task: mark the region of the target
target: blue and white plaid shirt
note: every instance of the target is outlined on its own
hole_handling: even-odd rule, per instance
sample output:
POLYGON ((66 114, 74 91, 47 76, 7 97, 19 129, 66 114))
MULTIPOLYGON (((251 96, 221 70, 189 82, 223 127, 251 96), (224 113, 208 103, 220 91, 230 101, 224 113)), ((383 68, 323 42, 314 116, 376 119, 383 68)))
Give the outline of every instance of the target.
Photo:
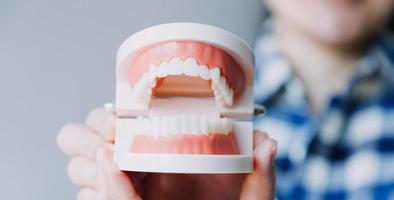
POLYGON ((311 116, 308 103, 300 81, 293 74, 289 65, 283 55, 279 52, 272 34, 265 34, 257 40, 255 49, 256 61, 256 72, 255 101, 266 106, 268 115, 255 119, 255 128, 267 132, 278 141, 278 149, 276 165, 277 179, 277 199, 394 199, 394 38, 386 34, 375 41, 363 59, 356 66, 356 73, 347 87, 340 93, 333 97, 322 115, 318 118, 311 116))

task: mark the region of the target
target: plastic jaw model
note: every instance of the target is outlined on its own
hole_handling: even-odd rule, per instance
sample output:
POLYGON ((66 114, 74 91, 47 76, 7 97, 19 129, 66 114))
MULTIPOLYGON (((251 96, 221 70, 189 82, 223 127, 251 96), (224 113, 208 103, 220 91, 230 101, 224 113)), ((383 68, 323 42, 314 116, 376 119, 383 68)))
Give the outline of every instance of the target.
POLYGON ((130 171, 186 173, 246 173, 252 171, 252 156, 253 128, 251 120, 253 116, 253 84, 254 72, 252 51, 245 42, 233 34, 219 28, 203 24, 185 23, 172 23, 151 27, 134 34, 124 41, 118 50, 116 74, 117 78, 116 91, 116 110, 117 116, 114 158, 120 169, 130 171))

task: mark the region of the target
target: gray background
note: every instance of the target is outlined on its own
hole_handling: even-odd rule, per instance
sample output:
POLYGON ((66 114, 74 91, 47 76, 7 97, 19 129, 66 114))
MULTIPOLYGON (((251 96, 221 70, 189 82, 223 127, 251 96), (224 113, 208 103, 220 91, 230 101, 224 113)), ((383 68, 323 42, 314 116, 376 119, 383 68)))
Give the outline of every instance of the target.
POLYGON ((74 199, 78 189, 71 184, 66 175, 67 158, 56 147, 55 140, 58 129, 65 123, 83 121, 88 111, 114 98, 114 67, 115 53, 118 46, 127 36, 140 29, 160 23, 180 21, 199 22, 215 25, 226 29, 239 35, 251 44, 256 35, 262 15, 261 0, 172 0, 110 1, 76 0, 58 1, 50 0, 22 1, 0 0, 0 101, 1 105, 0 124, 0 199, 74 199))

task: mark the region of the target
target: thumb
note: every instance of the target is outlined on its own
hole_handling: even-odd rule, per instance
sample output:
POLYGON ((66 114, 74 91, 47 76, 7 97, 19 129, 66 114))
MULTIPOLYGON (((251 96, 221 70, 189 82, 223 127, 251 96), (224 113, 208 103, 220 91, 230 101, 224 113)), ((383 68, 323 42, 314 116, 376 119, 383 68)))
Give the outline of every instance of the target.
POLYGON ((140 197, 134 188, 131 181, 127 175, 127 174, 119 170, 113 161, 112 156, 112 151, 107 148, 102 148, 97 150, 98 175, 97 179, 96 188, 96 195, 97 195, 95 199, 100 200, 131 200, 129 199, 136 200, 140 200, 140 197))
POLYGON ((274 162, 276 154, 277 142, 269 138, 268 138, 267 134, 260 132, 255 132, 254 139, 254 172, 247 175, 244 184, 242 188, 240 199, 253 199, 270 200, 274 199, 275 191, 275 183, 274 162))

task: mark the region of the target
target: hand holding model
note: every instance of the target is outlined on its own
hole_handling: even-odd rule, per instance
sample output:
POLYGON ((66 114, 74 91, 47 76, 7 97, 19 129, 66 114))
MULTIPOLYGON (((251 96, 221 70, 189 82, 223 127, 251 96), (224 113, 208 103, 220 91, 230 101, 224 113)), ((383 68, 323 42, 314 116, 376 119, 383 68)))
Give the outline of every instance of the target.
POLYGON ((63 127, 60 131, 58 137, 58 145, 63 152, 71 157, 71 160, 68 167, 68 173, 69 177, 73 183, 81 188, 77 198, 78 200, 93 199, 118 200, 143 199, 260 199, 273 199, 274 193, 275 181, 273 167, 273 162, 276 150, 276 142, 268 137, 266 133, 255 132, 253 145, 254 167, 253 173, 247 174, 212 174, 208 175, 200 174, 173 174, 161 173, 127 172, 120 171, 115 164, 112 158, 113 154, 112 151, 114 139, 116 115, 101 109, 96 109, 90 113, 86 120, 86 124, 70 124, 63 127))
POLYGON ((251 48, 239 37, 222 29, 208 25, 191 23, 172 23, 150 27, 134 34, 125 40, 118 49, 116 71, 116 102, 114 112, 110 113, 104 110, 93 111, 88 117, 85 125, 68 125, 61 130, 58 139, 59 146, 67 154, 73 157, 69 165, 69 175, 72 181, 83 188, 77 197, 81 199, 210 199, 272 199, 274 191, 274 177, 273 166, 276 149, 276 143, 263 133, 253 133, 252 119, 254 114, 253 91, 254 69, 253 54, 251 48))

